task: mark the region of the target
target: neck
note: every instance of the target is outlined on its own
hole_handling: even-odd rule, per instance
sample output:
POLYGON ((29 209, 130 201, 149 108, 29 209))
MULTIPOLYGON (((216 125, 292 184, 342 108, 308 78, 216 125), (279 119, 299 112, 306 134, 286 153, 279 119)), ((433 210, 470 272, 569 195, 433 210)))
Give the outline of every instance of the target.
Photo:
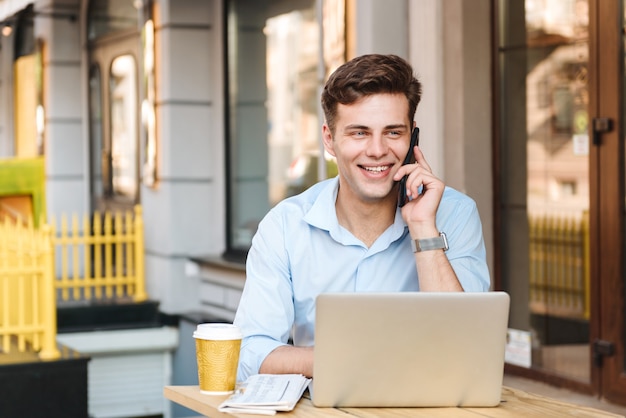
POLYGON ((364 202, 356 199, 350 200, 338 193, 335 205, 338 221, 340 225, 349 231, 357 238, 363 242, 369 248, 387 228, 392 225, 395 219, 395 215, 396 199, 392 192, 384 201, 370 202, 364 202))

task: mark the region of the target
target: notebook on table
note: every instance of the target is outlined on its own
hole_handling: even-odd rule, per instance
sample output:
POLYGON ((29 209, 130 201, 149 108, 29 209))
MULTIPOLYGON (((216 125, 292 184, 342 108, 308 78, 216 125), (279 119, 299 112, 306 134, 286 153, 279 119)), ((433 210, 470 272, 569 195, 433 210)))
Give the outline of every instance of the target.
POLYGON ((340 406, 347 407, 489 407, 500 404, 510 299, 506 292, 460 293, 409 292, 405 293, 336 293, 319 295, 316 302, 316 314, 314 360, 314 373, 311 393, 313 404, 320 407, 340 406))

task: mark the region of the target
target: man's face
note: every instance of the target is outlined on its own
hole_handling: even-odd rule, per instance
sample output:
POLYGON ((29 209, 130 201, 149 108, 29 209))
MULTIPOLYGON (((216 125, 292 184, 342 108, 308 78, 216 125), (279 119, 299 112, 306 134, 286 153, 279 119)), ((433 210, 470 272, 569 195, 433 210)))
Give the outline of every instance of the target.
POLYGON ((350 200, 355 199, 365 203, 373 203, 385 199, 395 190, 393 176, 401 165, 407 152, 413 123, 407 119, 408 101, 403 94, 378 94, 366 97, 351 105, 338 105, 334 137, 326 124, 323 128, 323 138, 326 151, 336 157, 340 179, 341 196, 350 200))

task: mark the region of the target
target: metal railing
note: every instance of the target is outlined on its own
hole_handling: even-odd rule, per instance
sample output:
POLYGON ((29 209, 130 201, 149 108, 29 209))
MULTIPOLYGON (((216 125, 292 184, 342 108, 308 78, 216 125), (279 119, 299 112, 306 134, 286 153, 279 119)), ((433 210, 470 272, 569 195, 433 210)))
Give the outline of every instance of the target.
POLYGON ((58 303, 76 301, 83 302, 129 300, 140 302, 147 300, 145 288, 143 221, 141 206, 137 205, 133 212, 100 215, 96 213, 92 219, 84 215, 80 224, 76 215, 71 216, 71 226, 68 226, 67 217, 63 215, 57 233, 55 220, 51 225, 40 221, 40 227, 36 228, 31 220, 24 222, 6 219, 0 223, 0 340, 2 353, 36 351, 41 359, 53 359, 59 356, 56 344, 56 311, 58 303))

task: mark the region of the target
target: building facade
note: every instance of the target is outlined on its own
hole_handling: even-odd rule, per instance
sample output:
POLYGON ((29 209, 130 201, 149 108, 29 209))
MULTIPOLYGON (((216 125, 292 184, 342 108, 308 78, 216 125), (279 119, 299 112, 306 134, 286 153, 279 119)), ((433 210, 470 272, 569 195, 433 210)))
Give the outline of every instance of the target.
MULTIPOLYGON (((622 185, 603 204, 598 178, 609 163, 596 162, 605 153, 623 161, 623 148, 608 151, 593 147, 592 117, 611 119, 607 133, 621 132, 621 114, 601 116, 599 69, 615 68, 617 103, 622 98, 620 72, 621 37, 606 29, 622 25, 622 3, 616 0, 604 3, 582 0, 527 2, 480 0, 297 0, 34 0, 2 0, 0 6, 3 29, 0 44, 0 158, 45 156, 47 214, 127 209, 139 203, 144 207, 147 292, 164 313, 232 320, 245 278, 244 259, 259 219, 279 200, 333 174, 333 162, 322 152, 319 94, 327 75, 347 58, 366 53, 395 53, 410 60, 425 88, 415 119, 422 132, 421 145, 435 173, 449 185, 470 195, 477 203, 481 216, 494 288, 507 290, 512 296, 511 323, 522 353, 509 370, 564 385, 624 400, 620 378, 607 377, 617 389, 606 390, 605 377, 623 369, 623 313, 609 338, 602 321, 600 276, 607 255, 583 246, 583 253, 570 256, 573 264, 588 260, 588 279, 580 278, 586 308, 567 311, 532 297, 535 284, 557 299, 577 288, 571 272, 555 290, 532 279, 531 215, 571 209, 580 217, 588 213, 592 232, 585 235, 593 245, 606 237, 597 231, 619 230, 624 221, 619 213, 602 214, 603 208, 624 204, 622 185), (552 365, 551 358, 563 359, 574 349, 577 374, 552 365), (598 340, 607 342, 606 370, 592 364, 598 340), (612 51, 597 39, 612 36, 612 51), (611 57, 608 65, 598 64, 602 56, 611 57)), ((623 306, 622 266, 616 261, 609 273, 614 280, 615 307, 623 306)), ((621 163, 614 163, 606 183, 624 184, 621 163)), ((620 231, 613 251, 610 260, 621 260, 620 231)))

